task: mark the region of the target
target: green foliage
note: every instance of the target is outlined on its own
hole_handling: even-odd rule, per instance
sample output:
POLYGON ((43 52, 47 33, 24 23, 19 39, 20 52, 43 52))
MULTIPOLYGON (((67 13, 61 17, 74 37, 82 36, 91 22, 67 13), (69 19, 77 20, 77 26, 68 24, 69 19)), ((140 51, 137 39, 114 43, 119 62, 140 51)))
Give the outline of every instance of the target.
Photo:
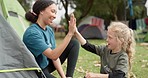
MULTIPOLYGON (((120 20, 125 20, 125 18, 127 18, 126 20, 131 18, 129 11, 128 2, 128 0, 94 0, 93 4, 91 9, 87 15, 91 15, 100 17, 106 20, 117 20, 122 21, 120 20)), ((144 1, 142 0, 133 0, 133 8, 134 16, 132 17, 138 18, 142 18, 146 16, 146 10, 144 5, 144 1)), ((77 2, 76 7, 77 5, 76 12, 77 18, 78 18, 82 15, 86 8, 88 8, 88 6, 86 4, 87 1, 81 0, 73 0, 77 2)))
MULTIPOLYGON (((120 20, 118 21, 128 20, 132 18, 137 18, 137 19, 146 17, 146 9, 144 5, 144 1, 146 0, 133 0, 133 8, 134 16, 132 17, 130 16, 128 4, 127 1, 129 0, 61 0, 59 1, 68 2, 64 4, 67 5, 72 5, 70 6, 75 9, 75 12, 74 13, 77 19, 77 26, 80 23, 83 18, 90 15, 92 16, 96 16, 104 19, 105 20, 120 20), (72 6, 73 5, 75 4, 76 7, 72 6)), ((69 6, 65 6, 65 10, 67 11, 65 15, 66 18, 61 21, 61 23, 64 22, 65 24, 64 23, 65 29, 69 30, 68 29, 68 14, 67 14, 68 12, 67 7, 69 6)), ((18 0, 22 5, 27 12, 29 9, 29 4, 26 4, 24 0, 18 0)))
MULTIPOLYGON (((27 11, 30 9, 30 5, 24 2, 27 2, 24 0, 18 0, 21 5, 22 5, 26 12, 27 11)), ((30 0, 30 2, 31 2, 31 1, 30 0)))

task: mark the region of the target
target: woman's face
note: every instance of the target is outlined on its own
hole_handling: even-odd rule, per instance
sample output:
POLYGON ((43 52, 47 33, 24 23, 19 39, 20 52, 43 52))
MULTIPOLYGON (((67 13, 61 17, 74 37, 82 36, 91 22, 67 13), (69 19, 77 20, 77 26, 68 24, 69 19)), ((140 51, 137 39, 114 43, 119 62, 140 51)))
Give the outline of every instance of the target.
POLYGON ((108 48, 112 50, 113 51, 119 50, 120 49, 119 40, 118 42, 116 35, 115 37, 115 33, 111 30, 109 29, 107 32, 107 41, 106 39, 108 48))
POLYGON ((57 6, 55 4, 51 4, 53 5, 48 6, 45 10, 40 13, 43 17, 44 18, 42 18, 44 23, 46 24, 44 25, 48 25, 52 23, 52 22, 56 17, 57 10, 57 6))

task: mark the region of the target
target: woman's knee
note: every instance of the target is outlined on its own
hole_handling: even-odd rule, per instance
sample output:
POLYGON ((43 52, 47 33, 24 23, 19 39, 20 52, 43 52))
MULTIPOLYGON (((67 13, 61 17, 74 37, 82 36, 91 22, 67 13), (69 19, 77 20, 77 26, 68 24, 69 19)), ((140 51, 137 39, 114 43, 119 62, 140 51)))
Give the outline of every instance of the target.
POLYGON ((77 39, 73 38, 71 41, 71 45, 72 43, 75 48, 76 46, 78 50, 80 45, 77 39))

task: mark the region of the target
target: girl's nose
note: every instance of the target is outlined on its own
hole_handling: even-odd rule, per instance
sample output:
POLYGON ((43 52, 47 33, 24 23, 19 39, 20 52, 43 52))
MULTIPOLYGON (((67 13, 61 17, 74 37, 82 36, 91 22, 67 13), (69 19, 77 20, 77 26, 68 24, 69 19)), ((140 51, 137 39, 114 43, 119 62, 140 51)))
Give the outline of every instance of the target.
POLYGON ((106 41, 108 41, 108 38, 106 38, 106 41))

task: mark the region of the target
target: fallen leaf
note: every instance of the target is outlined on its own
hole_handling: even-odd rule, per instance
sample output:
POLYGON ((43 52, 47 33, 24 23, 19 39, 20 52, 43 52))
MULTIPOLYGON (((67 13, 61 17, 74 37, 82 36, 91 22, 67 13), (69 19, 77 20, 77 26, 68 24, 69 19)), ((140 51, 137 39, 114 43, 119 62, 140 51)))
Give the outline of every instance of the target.
POLYGON ((95 61, 93 62, 95 67, 100 67, 101 65, 102 64, 98 61, 95 61))
POLYGON ((142 43, 139 45, 144 46, 148 46, 148 43, 142 43))
POLYGON ((78 68, 76 68, 77 71, 81 73, 85 73, 85 71, 81 66, 78 68))
POLYGON ((142 60, 140 61, 144 63, 148 62, 148 60, 142 60))
POLYGON ((147 66, 145 65, 140 66, 143 68, 147 66))

